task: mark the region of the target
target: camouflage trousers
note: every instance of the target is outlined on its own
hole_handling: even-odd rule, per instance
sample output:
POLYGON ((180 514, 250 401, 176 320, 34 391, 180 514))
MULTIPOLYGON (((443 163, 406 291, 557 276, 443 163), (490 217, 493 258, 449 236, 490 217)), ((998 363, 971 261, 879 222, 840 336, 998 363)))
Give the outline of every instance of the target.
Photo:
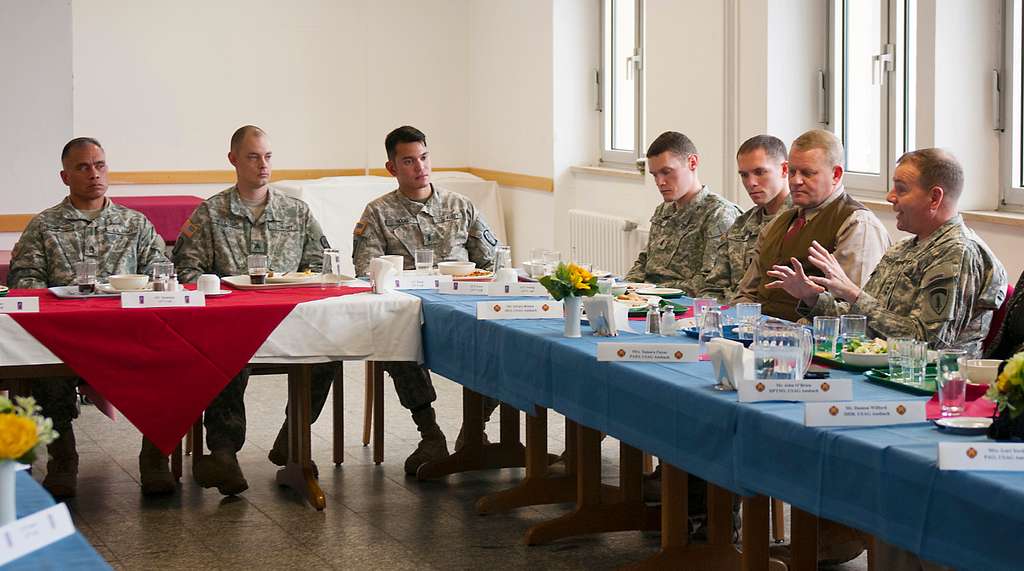
MULTIPOLYGON (((244 443, 246 430, 246 420, 244 396, 251 370, 247 367, 236 376, 231 381, 209 405, 204 413, 204 425, 207 431, 207 445, 210 450, 224 450, 239 451, 244 443)), ((336 362, 315 364, 311 368, 311 392, 310 396, 311 414, 311 422, 315 422, 322 411, 336 375, 340 373, 342 363, 336 362)))
POLYGON ((31 384, 31 393, 38 405, 42 407, 42 414, 52 420, 54 429, 60 433, 67 433, 71 428, 72 420, 79 416, 78 398, 76 389, 78 382, 78 377, 58 377, 58 378, 34 379, 31 384))
POLYGON ((426 367, 415 362, 401 361, 390 361, 378 363, 393 379, 396 392, 403 407, 411 411, 416 411, 430 404, 436 400, 436 393, 433 387, 429 371, 426 367))

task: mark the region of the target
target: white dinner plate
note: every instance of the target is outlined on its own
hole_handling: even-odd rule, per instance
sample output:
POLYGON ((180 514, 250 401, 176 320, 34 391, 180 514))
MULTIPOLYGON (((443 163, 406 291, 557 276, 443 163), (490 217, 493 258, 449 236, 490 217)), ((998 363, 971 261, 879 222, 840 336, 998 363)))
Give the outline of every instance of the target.
POLYGON ((858 353, 848 352, 844 350, 842 353, 843 362, 850 365, 861 367, 882 367, 888 365, 888 353, 883 353, 879 354, 873 353, 858 353))
POLYGON ((683 291, 677 288, 659 287, 649 287, 651 288, 639 289, 635 292, 640 295, 649 296, 672 297, 678 297, 682 295, 683 291))
POLYGON ((269 284, 285 284, 304 283, 312 281, 319 281, 323 277, 321 273, 289 272, 282 274, 276 274, 272 276, 267 275, 266 282, 269 284))
POLYGON ((118 289, 108 283, 96 284, 96 289, 102 293, 111 294, 117 294, 125 292, 138 292, 153 291, 153 285, 151 282, 142 288, 118 289))
POLYGON ((973 435, 985 434, 993 422, 993 418, 977 417, 949 417, 947 418, 940 418, 933 421, 940 429, 954 434, 973 435))

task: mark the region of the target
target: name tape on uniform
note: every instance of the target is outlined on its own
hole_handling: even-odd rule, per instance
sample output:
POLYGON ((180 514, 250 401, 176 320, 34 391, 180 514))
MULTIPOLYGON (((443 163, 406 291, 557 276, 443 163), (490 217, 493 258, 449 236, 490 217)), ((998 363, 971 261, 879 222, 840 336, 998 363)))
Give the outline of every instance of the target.
POLYGON ((485 301, 477 302, 477 319, 482 320, 507 319, 544 319, 563 318, 562 302, 550 300, 548 301, 485 301))
POLYGON ((842 401, 853 400, 852 379, 833 379, 827 380, 801 379, 799 380, 744 380, 739 383, 738 390, 738 402, 784 401, 801 402, 842 401))
POLYGON ((0 313, 35 313, 39 312, 39 297, 10 297, 8 298, 0 298, 0 313))
POLYGON ((692 343, 633 343, 611 342, 599 342, 597 349, 597 361, 645 362, 697 362, 699 355, 699 345, 692 343))
POLYGON ((182 307, 205 307, 205 293, 193 291, 179 291, 177 292, 121 292, 121 308, 182 307))
POLYGON ((21 518, 0 528, 0 545, 4 545, 0 552, 0 566, 1 566, 42 548, 74 533, 75 529, 66 504, 61 503, 21 518))
POLYGON ((999 471, 1024 471, 1024 444, 1016 443, 970 442, 939 442, 938 447, 938 464, 940 470, 976 470, 999 471))
POLYGON ((806 403, 805 408, 805 425, 813 427, 870 426, 905 424, 926 422, 925 400, 915 401, 869 401, 806 403))
POLYGON ((394 278, 394 287, 398 290, 423 290, 440 289, 443 284, 452 284, 452 276, 407 275, 402 275, 394 278))

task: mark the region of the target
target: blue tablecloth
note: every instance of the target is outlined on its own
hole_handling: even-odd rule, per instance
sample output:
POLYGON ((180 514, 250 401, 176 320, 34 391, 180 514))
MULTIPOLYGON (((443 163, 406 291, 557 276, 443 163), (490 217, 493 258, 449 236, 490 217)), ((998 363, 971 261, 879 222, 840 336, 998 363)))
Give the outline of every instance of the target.
MULTIPOLYGON (((77 530, 74 534, 16 560, 3 567, 6 570, 30 570, 99 569, 105 570, 112 569, 77 530)), ((32 479, 28 473, 23 471, 16 474, 16 507, 17 517, 21 518, 54 505, 54 500, 44 488, 32 479)))
MULTIPOLYGON (((940 433, 929 424, 871 428, 820 429, 803 427, 803 403, 739 404, 735 393, 714 391, 711 364, 597 363, 596 344, 607 339, 585 334, 582 339, 564 339, 561 320, 476 320, 476 302, 485 298, 414 292, 423 300, 425 357, 431 369, 470 388, 531 413, 535 405, 555 410, 582 424, 607 433, 687 471, 739 493, 771 495, 823 517, 849 524, 934 561, 966 569, 1021 568, 1016 540, 1024 535, 1024 473, 942 472, 937 469, 937 443, 941 440, 986 440, 940 433)), ((855 400, 926 400, 865 382, 863 376, 834 370, 832 377, 853 378, 855 400)), ((616 341, 659 342, 695 342, 687 338, 668 338, 623 334, 616 341)))

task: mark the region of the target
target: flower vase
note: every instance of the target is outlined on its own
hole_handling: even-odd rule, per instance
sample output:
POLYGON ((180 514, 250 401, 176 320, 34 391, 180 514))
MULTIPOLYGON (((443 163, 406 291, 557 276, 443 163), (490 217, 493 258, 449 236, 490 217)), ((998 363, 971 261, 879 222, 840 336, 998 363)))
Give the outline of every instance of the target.
POLYGON ((563 298, 564 336, 571 338, 577 338, 581 337, 581 298, 570 295, 563 298))
POLYGON ((15 503, 15 485, 16 469, 17 463, 9 460, 0 460, 0 527, 8 524, 14 522, 16 518, 15 503))

